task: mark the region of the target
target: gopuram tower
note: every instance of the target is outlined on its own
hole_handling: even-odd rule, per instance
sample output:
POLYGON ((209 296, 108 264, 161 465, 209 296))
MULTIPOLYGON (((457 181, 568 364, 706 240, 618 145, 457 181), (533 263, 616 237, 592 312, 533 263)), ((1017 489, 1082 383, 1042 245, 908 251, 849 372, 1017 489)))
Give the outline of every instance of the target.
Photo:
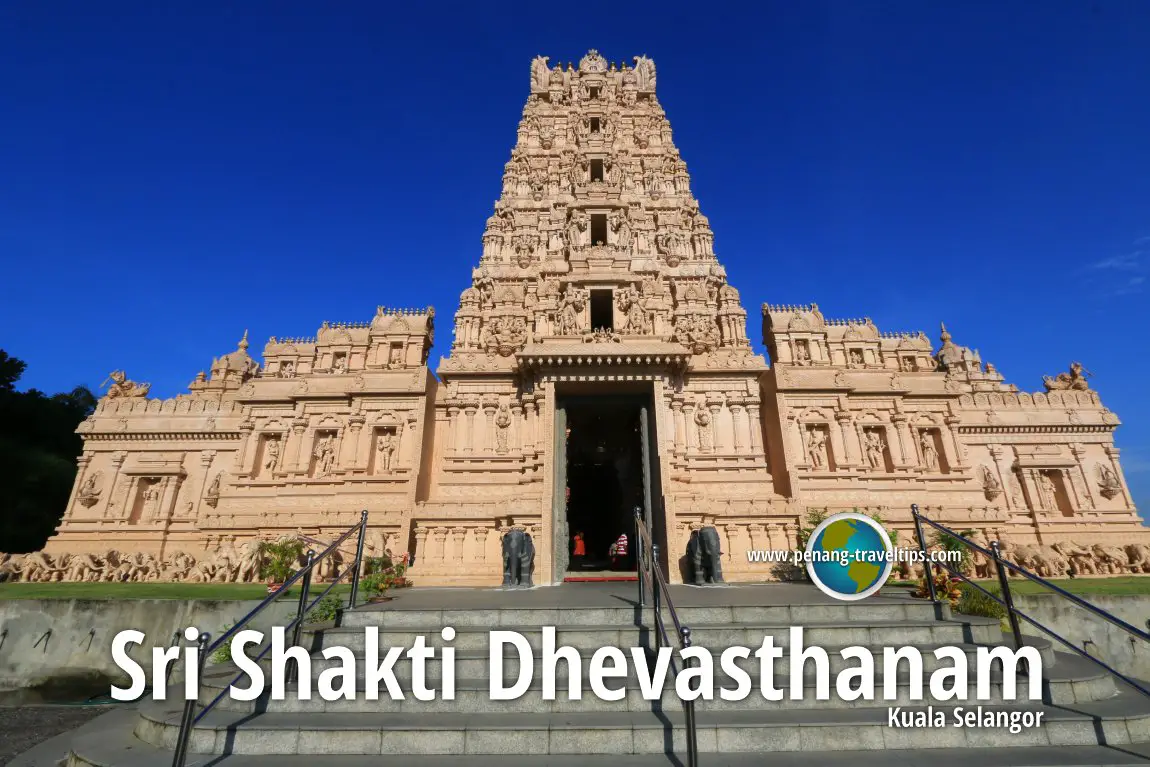
POLYGON ((1046 575, 1150 572, 1150 542, 1123 474, 1113 434, 1120 421, 1101 401, 1081 363, 1044 380, 1044 392, 1023 392, 943 327, 936 347, 923 332, 881 332, 869 318, 827 318, 817 304, 762 305, 762 333, 770 364, 751 349, 739 293, 728 282, 656 92, 655 64, 645 56, 614 66, 592 50, 574 67, 531 62, 530 91, 470 285, 462 292, 449 353, 430 373, 435 311, 379 307, 370 321, 324 322, 312 338, 270 338, 259 362, 249 356, 247 334, 175 398, 159 399, 120 370, 93 414, 77 429, 85 441, 73 492, 58 530, 42 551, 0 566, 24 580, 251 580, 259 570, 260 541, 299 536, 313 545, 334 539, 369 512, 368 556, 411 554, 410 577, 416 585, 494 586, 504 581, 504 543, 531 535, 537 585, 632 569, 634 551, 610 561, 611 544, 634 533, 634 508, 639 508, 653 531, 668 579, 679 581, 690 532, 704 526, 719 545, 727 581, 757 581, 784 575, 748 554, 796 548, 801 527, 821 515, 858 509, 912 538, 911 503, 940 523, 1004 544, 1015 561, 1046 575))
MULTIPOLYGON (((540 543, 536 571, 561 577, 570 529, 564 522, 564 489, 564 438, 580 438, 579 429, 569 422, 570 434, 556 438, 557 409, 566 393, 590 396, 583 408, 594 411, 594 396, 630 392, 650 398, 651 475, 663 483, 651 491, 653 511, 685 527, 668 531, 673 552, 685 545, 689 521, 700 522, 699 501, 760 519, 771 515, 773 493, 760 422, 759 380, 767 364, 752 352, 746 333, 746 313, 714 252, 712 231, 691 190, 687 166, 673 142, 670 124, 656 96, 656 66, 644 56, 618 67, 591 50, 576 67, 549 67, 545 56, 532 61, 530 93, 503 176, 502 193, 484 230, 482 255, 457 312, 451 353, 437 369, 444 388, 436 403, 438 480, 427 505, 443 508, 443 517, 426 523, 448 525, 453 513, 489 504, 488 517, 506 517, 504 524, 525 526, 540 543)), ((624 517, 612 509, 611 530, 612 536, 629 531, 624 517)), ((629 496, 602 501, 629 509, 629 496)))

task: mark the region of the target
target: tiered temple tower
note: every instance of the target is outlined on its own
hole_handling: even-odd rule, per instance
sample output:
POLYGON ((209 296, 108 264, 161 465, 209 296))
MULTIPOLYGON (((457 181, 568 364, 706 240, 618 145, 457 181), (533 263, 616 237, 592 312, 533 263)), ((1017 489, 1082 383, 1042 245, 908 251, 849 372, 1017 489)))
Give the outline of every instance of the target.
POLYGON ((1118 418, 1102 405, 1080 365, 1046 382, 1047 392, 1023 393, 943 329, 937 351, 923 333, 881 333, 869 319, 827 320, 816 305, 762 307, 763 337, 772 365, 750 348, 739 293, 728 282, 656 92, 655 65, 646 56, 615 66, 591 50, 577 66, 551 67, 544 56, 531 62, 529 95, 472 281, 461 295, 450 352, 432 376, 426 365, 434 339, 434 310, 379 310, 369 323, 324 323, 312 339, 270 339, 260 365, 247 354, 247 338, 195 379, 188 394, 161 401, 120 373, 93 416, 79 427, 86 441, 73 495, 41 570, 55 567, 60 578, 114 570, 128 552, 152 562, 165 578, 228 579, 246 543, 289 533, 324 539, 349 528, 367 508, 372 523, 367 552, 413 553, 412 579, 421 584, 493 585, 502 578, 501 536, 513 527, 529 530, 536 546, 535 582, 548 583, 563 577, 567 543, 564 397, 642 393, 650 407, 652 499, 672 581, 692 527, 712 524, 719 532, 729 580, 770 579, 770 569, 747 561, 746 551, 790 548, 810 511, 866 510, 910 534, 909 504, 917 503, 939 521, 992 538, 1032 545, 1027 556, 1119 573, 1142 568, 1133 549, 1146 539, 1112 441, 1118 418))

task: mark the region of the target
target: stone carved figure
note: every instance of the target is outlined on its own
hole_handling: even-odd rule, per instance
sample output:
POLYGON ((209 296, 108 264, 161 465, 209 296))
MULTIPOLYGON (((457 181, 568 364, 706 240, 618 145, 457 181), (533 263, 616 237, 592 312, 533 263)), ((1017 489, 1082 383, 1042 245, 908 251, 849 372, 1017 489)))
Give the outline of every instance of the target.
POLYGON ((127 378, 124 370, 114 370, 109 376, 105 383, 110 379, 112 383, 103 397, 107 399, 126 398, 139 398, 146 397, 150 389, 150 383, 138 383, 127 378))
POLYGON ((562 336, 580 335, 583 330, 583 314, 588 298, 587 292, 575 286, 569 286, 560 299, 556 325, 556 334, 562 336))
POLYGON ((498 354, 502 356, 508 356, 524 346, 527 340, 528 334, 526 319, 520 316, 505 316, 492 317, 484 327, 481 339, 481 344, 489 354, 498 354))
POLYGON ((1024 507, 1026 504, 1021 482, 1017 469, 1011 471, 1009 480, 1010 484, 1011 497, 1013 504, 1017 507, 1024 507))
POLYGON ((812 468, 821 469, 825 467, 827 463, 826 448, 826 436, 822 429, 816 426, 810 426, 807 431, 807 443, 806 448, 809 461, 812 468))
POLYGON ((545 56, 537 56, 532 60, 531 67, 531 91, 535 93, 547 92, 550 81, 550 70, 548 66, 549 57, 545 56))
POLYGON ((345 355, 339 355, 335 357, 332 370, 334 374, 342 374, 346 373, 347 367, 347 360, 345 355))
POLYGON ((1055 485, 1049 473, 1050 472, 1042 471, 1036 475, 1036 481, 1043 508, 1049 510, 1057 509, 1056 490, 1055 485))
POLYGON ((503 588, 533 587, 532 575, 535 553, 534 545, 530 534, 524 528, 516 526, 507 532, 502 538, 503 574, 503 588))
POLYGON ((212 507, 216 506, 220 497, 222 473, 217 473, 213 481, 207 489, 204 497, 205 503, 212 507))
POLYGON ((1052 548, 1059 552, 1069 562, 1072 572, 1078 575, 1091 574, 1096 574, 1098 569, 1094 554, 1090 549, 1079 545, 1071 541, 1061 541, 1053 544, 1052 548))
POLYGON ((987 465, 981 466, 981 475, 983 491, 988 500, 992 501, 999 496, 1003 492, 1003 488, 994 471, 987 465))
POLYGON ((699 354, 713 351, 719 344, 719 333, 717 324, 712 316, 703 314, 687 314, 677 318, 674 325, 673 339, 677 342, 681 343, 690 348, 694 353, 699 354))
POLYGON ((625 315, 621 330, 629 334, 649 334, 651 327, 650 321, 643 309, 641 295, 635 287, 631 286, 619 290, 616 294, 616 301, 618 309, 625 315))
POLYGON ((933 436, 929 430, 924 429, 920 431, 920 445, 922 453, 923 464, 926 469, 932 471, 937 470, 939 465, 937 452, 934 441, 933 436))
POLYGON ((1084 391, 1089 390, 1087 379, 1091 374, 1078 362, 1072 362, 1069 371, 1061 373, 1054 377, 1044 376, 1044 385, 1047 391, 1066 390, 1084 391))
POLYGON ((1098 481, 1099 491, 1102 496, 1108 500, 1110 500, 1122 493, 1122 485, 1115 472, 1109 467, 1100 463, 1098 466, 1098 481))
POLYGON ((1139 573, 1146 573, 1150 572, 1150 547, 1145 544, 1136 543, 1126 545, 1124 548, 1129 558, 1129 565, 1132 572, 1139 573))
POLYGON ((805 339, 796 340, 795 353, 795 360, 797 364, 806 365, 810 363, 811 359, 809 348, 809 344, 805 339))
POLYGON ((573 210, 567 228, 567 242, 569 251, 584 246, 588 243, 589 235, 589 225, 590 221, 588 215, 583 210, 573 210))
POLYGON ((95 472, 87 478, 77 495, 77 500, 84 506, 89 508, 97 503, 100 497, 100 482, 101 472, 95 472))
POLYGON ((869 465, 873 469, 885 468, 885 457, 884 452, 886 444, 877 428, 865 431, 865 452, 869 465))
POLYGON ((700 449, 705 452, 710 452, 713 448, 713 439, 711 431, 712 419, 711 415, 708 409, 704 407, 698 407, 694 419, 698 429, 700 449))
POLYGON ((328 475, 332 468, 334 460, 334 438, 330 435, 324 435, 319 439, 313 452, 313 455, 316 460, 316 477, 324 477, 328 475))
POLYGON ((853 367, 860 367, 864 365, 864 359, 861 350, 855 349, 851 349, 849 352, 849 359, 848 366, 853 367))
POLYGON ((689 582, 699 585, 724 583, 721 565, 721 549, 719 533, 714 526, 705 526, 692 532, 687 545, 687 563, 689 570, 689 582))
POLYGON ((608 220, 611 231, 614 235, 614 243, 622 248, 630 249, 633 243, 633 234, 630 222, 626 214, 616 210, 611 213, 608 220))
POLYGON ((654 91, 656 86, 656 71, 654 61, 645 56, 633 56, 634 66, 634 72, 636 76, 636 82, 638 90, 646 92, 654 91))
POLYGON ((496 427, 496 453, 505 455, 508 451, 508 444, 509 428, 512 422, 510 411, 506 405, 502 405, 499 409, 495 417, 494 424, 496 427))
POLYGON ((1094 544, 1092 548, 1100 573, 1118 574, 1128 572, 1130 568, 1130 560, 1125 550, 1115 546, 1108 546, 1101 544, 1094 544))
POLYGON ((272 472, 277 469, 280 457, 280 440, 278 436, 271 436, 266 440, 264 462, 263 467, 265 471, 272 472))
POLYGON ((391 463, 395 449, 394 440, 394 435, 390 432, 382 432, 379 436, 377 442, 377 458, 376 463, 377 473, 387 472, 391 470, 391 463))

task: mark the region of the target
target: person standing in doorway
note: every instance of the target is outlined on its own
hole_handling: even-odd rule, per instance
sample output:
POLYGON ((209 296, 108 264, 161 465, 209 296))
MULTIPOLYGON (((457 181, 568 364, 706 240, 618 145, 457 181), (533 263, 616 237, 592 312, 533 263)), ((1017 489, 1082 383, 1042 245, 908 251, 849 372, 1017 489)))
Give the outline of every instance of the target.
POLYGON ((610 565, 612 570, 619 569, 621 565, 625 565, 628 552, 628 536, 624 531, 615 542, 611 546, 609 550, 610 565))
POLYGON ((575 533, 573 540, 573 548, 571 566, 571 570, 582 570, 586 553, 584 535, 582 531, 575 533))

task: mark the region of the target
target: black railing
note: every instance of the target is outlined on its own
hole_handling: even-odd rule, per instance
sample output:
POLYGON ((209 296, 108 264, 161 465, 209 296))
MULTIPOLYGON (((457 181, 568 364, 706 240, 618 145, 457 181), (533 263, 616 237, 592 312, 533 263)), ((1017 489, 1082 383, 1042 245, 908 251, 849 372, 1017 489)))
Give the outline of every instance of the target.
MULTIPOLYGON (((646 525, 640 507, 635 507, 636 543, 636 568, 638 573, 639 607, 645 609, 647 592, 651 594, 654 617, 653 634, 656 654, 661 647, 671 645, 661 607, 665 604, 678 637, 681 651, 691 647, 691 629, 682 624, 672 601, 668 584, 662 572, 659 562, 659 549, 646 525)), ((694 700, 682 700, 684 708, 688 767, 698 767, 697 731, 694 700)), ((673 655, 670 665, 675 677, 680 672, 673 655)), ((692 661, 684 659, 684 667, 690 667, 692 661)))
MULTIPOLYGON (((209 645, 212 636, 205 632, 198 639, 199 652, 197 656, 200 673, 197 678, 202 680, 202 670, 206 659, 222 647, 266 608, 297 583, 301 583, 301 592, 298 600, 296 617, 284 627, 284 632, 292 631, 292 646, 299 646, 305 617, 313 609, 347 576, 351 574, 351 585, 347 609, 353 609, 356 605, 367 523, 367 511, 363 510, 359 521, 317 555, 314 550, 308 550, 305 564, 277 589, 209 645), (325 590, 312 601, 308 602, 313 570, 326 558, 330 556, 356 532, 358 537, 355 560, 341 572, 337 573, 325 590)), ((198 696, 186 701, 174 750, 173 767, 184 767, 192 728, 228 694, 229 688, 245 676, 245 672, 240 672, 208 703, 195 713, 198 696)), ((288 681, 298 681, 298 664, 292 664, 288 671, 288 681)), ((258 663, 272 648, 270 641, 252 660, 258 663)))
POLYGON ((1145 684, 1124 674, 1017 608, 1014 603, 1008 575, 1010 571, 1050 590, 1057 595, 1144 642, 1150 643, 1150 633, 1143 631, 1016 564, 1003 558, 997 541, 991 541, 988 549, 958 533, 920 514, 917 504, 911 505, 919 548, 923 559, 924 573, 930 599, 935 603, 939 602, 931 567, 936 565, 1001 605, 1006 611, 1016 650, 1023 646, 1020 619, 1048 635, 1076 654, 1089 660, 1149 698, 1150 691, 1145 684), (928 555, 930 549, 923 532, 923 523, 994 562, 1001 595, 996 594, 977 583, 966 574, 955 569, 942 560, 932 561, 928 555))

